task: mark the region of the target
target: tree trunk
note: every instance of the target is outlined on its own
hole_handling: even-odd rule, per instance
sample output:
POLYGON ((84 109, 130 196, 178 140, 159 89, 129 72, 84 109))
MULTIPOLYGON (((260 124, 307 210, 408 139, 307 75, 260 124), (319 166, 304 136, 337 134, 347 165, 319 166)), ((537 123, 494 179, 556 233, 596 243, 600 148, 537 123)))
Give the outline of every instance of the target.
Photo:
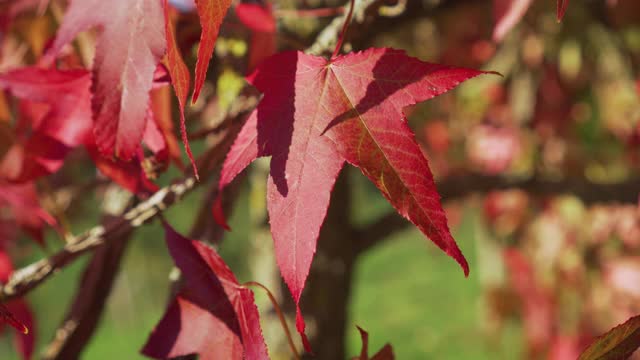
POLYGON ((317 249, 308 280, 301 302, 303 312, 306 316, 308 328, 314 353, 313 359, 345 359, 345 336, 347 323, 351 286, 355 256, 354 247, 355 235, 350 219, 350 198, 348 182, 348 172, 344 169, 336 182, 327 216, 319 237, 317 249))

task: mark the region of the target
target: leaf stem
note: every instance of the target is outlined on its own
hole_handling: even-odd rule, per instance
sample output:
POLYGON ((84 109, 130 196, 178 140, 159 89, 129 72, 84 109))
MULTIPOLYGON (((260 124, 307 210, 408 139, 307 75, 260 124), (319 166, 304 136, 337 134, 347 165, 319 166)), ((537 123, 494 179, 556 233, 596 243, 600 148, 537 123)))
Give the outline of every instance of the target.
POLYGON ((286 320, 280 307, 277 301, 269 289, 264 285, 258 282, 254 281, 250 281, 242 284, 243 287, 254 286, 258 287, 264 290, 267 294, 278 316, 282 326, 284 330, 290 347, 295 359, 300 360, 300 356, 294 344, 291 333, 287 324, 286 320))
POLYGON ((350 6, 349 11, 345 19, 342 30, 335 48, 333 53, 330 60, 334 60, 336 58, 342 47, 343 42, 350 23, 352 18, 353 12, 354 10, 355 0, 351 0, 350 2, 350 6))

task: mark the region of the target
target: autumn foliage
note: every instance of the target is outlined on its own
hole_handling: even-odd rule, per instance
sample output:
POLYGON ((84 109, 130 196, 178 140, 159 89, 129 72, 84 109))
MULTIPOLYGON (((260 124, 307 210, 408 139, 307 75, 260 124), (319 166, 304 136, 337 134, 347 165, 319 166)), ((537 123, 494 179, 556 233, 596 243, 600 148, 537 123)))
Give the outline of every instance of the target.
MULTIPOLYGON (((34 354, 35 318, 23 296, 80 255, 98 249, 107 249, 142 224, 161 216, 166 247, 180 275, 171 285, 171 300, 141 348, 142 355, 160 359, 198 354, 199 359, 269 359, 254 293, 266 287, 253 281, 241 283, 217 251, 219 236, 211 242, 197 234, 180 235, 161 214, 195 187, 203 186, 210 192, 204 200, 204 223, 221 231, 238 193, 238 178, 259 157, 270 157, 265 198, 276 263, 292 299, 299 339, 291 337, 277 300, 272 306, 280 317, 295 358, 300 341, 306 354, 323 351, 313 348, 305 321, 305 301, 302 300, 336 183, 346 163, 358 168, 403 219, 401 224, 413 224, 424 236, 461 266, 464 275, 474 271, 450 232, 455 206, 445 212, 434 174, 447 186, 447 176, 472 180, 453 189, 455 198, 472 191, 487 192, 480 203, 489 238, 504 239, 493 258, 503 267, 505 281, 483 284, 490 314, 499 327, 511 314, 520 314, 529 358, 575 358, 593 341, 605 322, 577 320, 567 333, 558 329, 565 294, 591 294, 586 273, 624 289, 629 278, 639 279, 638 255, 620 256, 620 250, 602 250, 611 236, 619 240, 619 247, 633 255, 640 247, 640 221, 634 204, 601 211, 618 211, 612 218, 563 196, 537 199, 530 194, 546 191, 547 178, 553 184, 582 171, 582 149, 599 145, 624 149, 624 173, 633 182, 640 143, 638 89, 632 89, 628 100, 601 105, 603 118, 615 118, 604 141, 585 107, 628 83, 610 81, 598 95, 574 104, 573 99, 587 91, 588 70, 580 69, 575 41, 560 45, 565 54, 561 64, 547 60, 543 41, 526 15, 548 17, 551 4, 541 5, 531 0, 494 0, 492 4, 460 5, 459 19, 445 22, 440 60, 450 65, 421 60, 407 51, 368 44, 358 49, 358 37, 380 30, 357 26, 380 17, 401 18, 420 5, 400 1, 348 1, 345 6, 293 11, 301 23, 327 15, 336 16, 321 26, 332 36, 324 45, 321 33, 316 42, 281 31, 284 14, 278 1, 196 0, 191 8, 176 0, 0 0, 0 317, 16 329, 15 347, 25 360, 34 354), (79 237, 70 232, 60 194, 69 194, 68 188, 80 187, 67 199, 113 183, 131 194, 120 212, 103 216, 103 222, 79 237), (30 267, 17 272, 9 255, 23 232, 35 240, 49 256, 30 267), (441 96, 466 82, 476 87, 480 105, 467 106, 450 95, 441 96), (421 103, 437 98, 438 116, 431 116, 419 129, 409 119, 420 113, 421 103), (475 34, 465 26, 455 27, 468 16, 469 24, 482 23, 466 6, 488 9, 493 22, 478 26, 475 34), (244 36, 245 52, 216 42, 223 34, 244 36), (52 229, 63 242, 45 243, 44 230, 52 229), (525 40, 517 55, 499 52, 525 40), (623 115, 606 113, 608 108, 624 108, 623 115), (230 61, 222 54, 235 51, 242 54, 230 61), (539 239, 560 237, 564 242, 552 244, 539 239), (185 167, 178 139, 190 164, 185 167), (577 119, 576 136, 568 119, 577 119), (222 77, 238 78, 232 87, 222 77), (548 177, 539 182, 537 175, 545 170, 548 177), (224 84, 233 88, 227 100, 224 84), (631 126, 621 116, 635 117, 631 126), (580 219, 592 219, 591 224, 580 225, 580 219), (524 22, 528 33, 516 30, 524 22)), ((637 316, 595 341, 582 356, 583 359, 628 357, 640 345, 637 316)), ((542 21, 546 36, 560 31, 562 19, 571 16, 573 2, 557 0, 551 25, 542 21)), ((363 345, 359 359, 393 359, 391 344, 369 357, 368 332, 359 327, 363 345)), ((579 183, 570 183, 557 193, 584 194, 585 204, 592 195, 592 176, 579 183)), ((84 346, 56 338, 47 358, 63 358, 55 347, 79 354, 84 346)), ((625 302, 625 320, 640 309, 625 302)), ((584 304, 585 314, 602 304, 584 304)), ((607 3, 609 9, 628 5, 607 3)), ((92 275, 88 265, 83 282, 92 275)))

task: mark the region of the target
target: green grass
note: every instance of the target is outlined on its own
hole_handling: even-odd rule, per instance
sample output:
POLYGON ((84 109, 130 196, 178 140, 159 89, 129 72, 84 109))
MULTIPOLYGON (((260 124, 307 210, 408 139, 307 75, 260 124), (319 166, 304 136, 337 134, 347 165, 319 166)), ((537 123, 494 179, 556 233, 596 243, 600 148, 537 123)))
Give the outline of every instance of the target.
MULTIPOLYGON (((351 318, 350 323, 359 325, 370 333, 370 354, 375 352, 387 343, 391 343, 398 359, 506 359, 519 358, 520 348, 518 330, 512 331, 495 346, 489 347, 480 326, 481 289, 475 265, 472 221, 468 215, 455 236, 471 266, 470 278, 465 278, 458 264, 430 243, 415 229, 398 234, 380 246, 365 254, 358 264, 350 310, 351 318)), ((357 354, 361 347, 360 337, 354 326, 348 337, 349 354, 357 354)))

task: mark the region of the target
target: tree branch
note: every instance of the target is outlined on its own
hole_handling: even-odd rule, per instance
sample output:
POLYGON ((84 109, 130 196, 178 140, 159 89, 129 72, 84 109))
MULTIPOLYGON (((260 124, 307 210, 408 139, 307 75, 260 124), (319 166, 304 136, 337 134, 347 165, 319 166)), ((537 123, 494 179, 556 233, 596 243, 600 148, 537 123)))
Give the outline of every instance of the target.
POLYGON ((201 174, 201 181, 197 182, 192 175, 188 175, 169 186, 162 188, 146 200, 124 214, 103 225, 97 226, 74 238, 59 251, 53 255, 35 262, 12 273, 7 283, 3 284, 0 290, 0 302, 4 302, 24 295, 83 254, 123 236, 133 229, 151 220, 177 202, 185 195, 204 182, 213 175, 215 169, 221 165, 225 155, 241 126, 245 115, 254 107, 257 100, 253 97, 248 98, 240 97, 236 111, 230 114, 235 119, 230 125, 225 135, 199 159, 198 164, 201 174))
MULTIPOLYGON (((640 180, 634 179, 619 183, 609 184, 594 183, 584 179, 569 178, 560 180, 553 180, 536 177, 525 179, 512 179, 496 176, 489 176, 474 174, 458 174, 438 181, 437 187, 443 201, 459 199, 474 193, 485 193, 498 190, 517 189, 523 190, 533 196, 573 195, 579 198, 584 204, 605 203, 637 203, 640 192, 640 180)), ((362 253, 391 235, 408 227, 412 224, 394 211, 392 211, 360 229, 356 231, 357 236, 356 253, 362 253)))

